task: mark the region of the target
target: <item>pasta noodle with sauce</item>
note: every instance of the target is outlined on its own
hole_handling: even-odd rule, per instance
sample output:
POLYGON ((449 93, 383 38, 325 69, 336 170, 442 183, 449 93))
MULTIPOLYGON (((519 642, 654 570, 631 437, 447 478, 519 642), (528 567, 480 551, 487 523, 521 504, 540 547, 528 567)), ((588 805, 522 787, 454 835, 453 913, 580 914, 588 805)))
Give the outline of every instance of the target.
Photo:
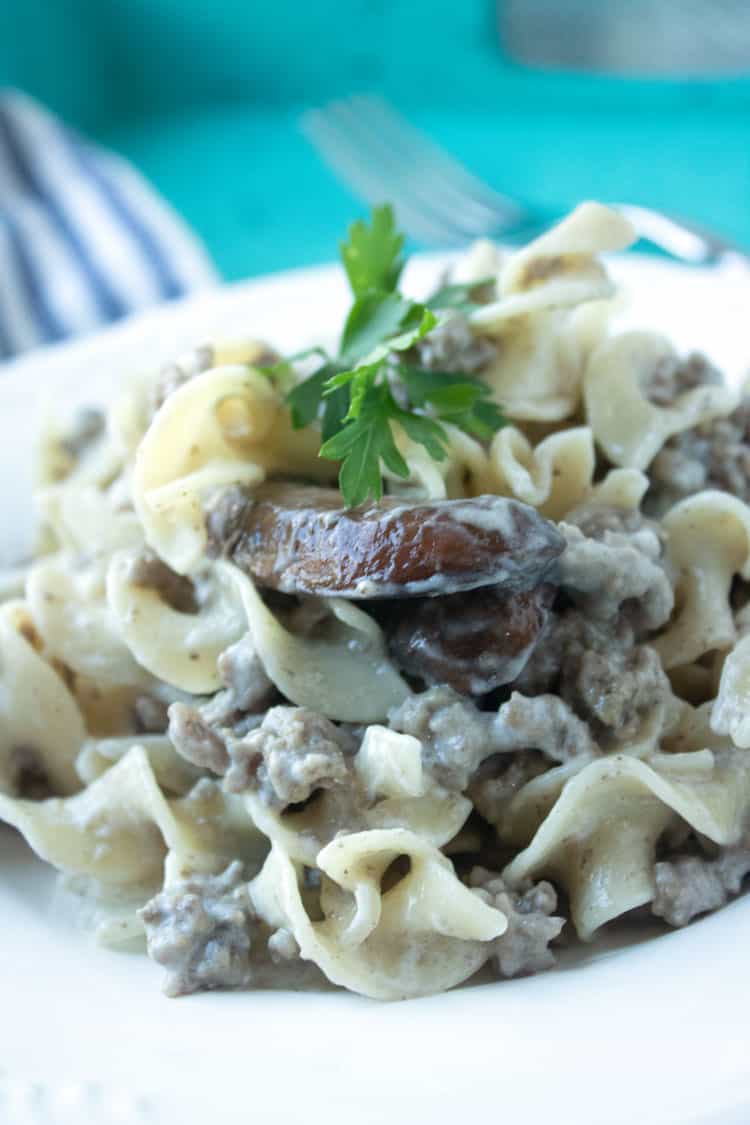
POLYGON ((97 907, 97 932, 104 942, 138 939, 166 970, 167 993, 327 980, 374 998, 395 999, 450 989, 488 964, 505 977, 549 969, 562 931, 591 942, 612 921, 646 909, 670 925, 683 925, 738 893, 750 866, 750 407, 702 356, 679 357, 661 335, 613 332, 608 319, 614 290, 599 255, 627 247, 634 233, 618 212, 585 203, 557 227, 514 254, 481 243, 456 265, 452 287, 419 306, 396 291, 400 259, 362 281, 371 231, 355 224, 360 258, 344 257, 355 297, 339 353, 311 371, 309 357, 286 360, 257 342, 212 342, 124 388, 104 418, 89 411, 65 429, 47 423, 40 460, 37 553, 26 570, 10 577, 0 615, 0 816, 97 907), (375 308, 381 333, 357 348, 356 331, 375 308))

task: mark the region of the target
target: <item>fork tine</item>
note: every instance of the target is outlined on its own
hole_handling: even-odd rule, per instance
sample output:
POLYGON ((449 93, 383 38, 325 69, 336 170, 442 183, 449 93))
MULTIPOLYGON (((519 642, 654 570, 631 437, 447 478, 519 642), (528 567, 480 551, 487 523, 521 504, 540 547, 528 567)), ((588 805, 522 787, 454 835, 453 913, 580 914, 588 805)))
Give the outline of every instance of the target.
POLYGON ((451 241, 450 234, 444 227, 434 224, 419 208, 415 209, 408 200, 395 191, 387 177, 369 163, 362 160, 361 146, 339 127, 332 117, 328 109, 307 110, 301 117, 301 126, 304 133, 326 162, 333 168, 343 181, 350 185, 364 200, 373 205, 391 200, 396 211, 400 223, 411 237, 418 241, 435 244, 451 241))
POLYGON ((375 168, 396 203, 407 204, 429 220, 432 226, 442 230, 442 243, 454 243, 486 233, 497 226, 497 218, 485 209, 479 214, 467 198, 445 189, 441 178, 434 174, 428 163, 415 160, 412 152, 400 151, 377 120, 373 121, 365 99, 361 105, 353 99, 331 103, 325 110, 341 134, 347 138, 351 149, 357 153, 360 164, 375 168))
POLYGON ((381 97, 360 95, 349 100, 362 117, 367 117, 371 126, 376 127, 385 138, 404 155, 420 161, 440 175, 440 185, 454 193, 457 200, 472 208, 487 221, 495 224, 510 225, 519 222, 523 215, 522 208, 513 200, 497 192, 471 172, 457 160, 415 127, 381 97))

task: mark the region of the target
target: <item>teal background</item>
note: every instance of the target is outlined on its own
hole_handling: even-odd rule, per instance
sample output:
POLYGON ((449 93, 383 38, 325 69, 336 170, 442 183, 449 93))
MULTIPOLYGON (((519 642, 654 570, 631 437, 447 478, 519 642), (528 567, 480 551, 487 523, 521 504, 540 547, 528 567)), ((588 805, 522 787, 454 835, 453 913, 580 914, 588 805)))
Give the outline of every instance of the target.
POLYGON ((546 205, 566 207, 584 196, 644 203, 693 217, 750 246, 750 80, 667 82, 533 72, 504 60, 497 40, 493 0, 317 0, 276 0, 269 4, 247 0, 0 0, 0 84, 23 88, 102 143, 114 147, 135 162, 203 237, 221 272, 230 279, 332 257, 340 231, 361 207, 328 173, 297 129, 298 112, 307 105, 358 91, 380 91, 476 171, 503 190, 546 205))

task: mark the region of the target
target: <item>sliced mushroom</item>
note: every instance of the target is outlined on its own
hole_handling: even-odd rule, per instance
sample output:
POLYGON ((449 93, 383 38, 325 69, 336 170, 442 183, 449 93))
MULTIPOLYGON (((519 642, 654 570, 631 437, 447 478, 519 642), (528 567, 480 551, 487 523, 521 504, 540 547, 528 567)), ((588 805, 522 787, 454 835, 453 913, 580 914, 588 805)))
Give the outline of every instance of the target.
POLYGON ((544 584, 532 590, 509 594, 501 587, 490 587, 436 599, 419 599, 402 608, 390 637, 390 653, 403 672, 423 679, 428 684, 447 684, 463 695, 482 695, 514 680, 520 674, 542 633, 555 592, 554 585, 544 584))
POLYGON ((251 493, 236 486, 219 495, 206 516, 210 555, 229 559, 258 585, 288 593, 363 599, 436 597, 485 586, 501 586, 506 593, 536 587, 565 547, 557 528, 530 507, 512 499, 491 495, 466 500, 428 501, 406 505, 393 498, 352 509, 343 509, 338 491, 283 483, 268 483, 251 493))

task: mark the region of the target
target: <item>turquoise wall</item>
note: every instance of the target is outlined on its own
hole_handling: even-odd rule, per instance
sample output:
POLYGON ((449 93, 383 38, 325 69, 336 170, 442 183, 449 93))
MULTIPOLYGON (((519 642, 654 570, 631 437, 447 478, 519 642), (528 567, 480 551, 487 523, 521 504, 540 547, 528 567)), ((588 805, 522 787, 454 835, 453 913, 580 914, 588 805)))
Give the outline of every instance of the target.
POLYGON ((331 256, 339 232, 358 205, 322 167, 296 128, 299 107, 358 90, 381 90, 480 173, 505 190, 545 204, 567 206, 584 195, 641 202, 691 215, 750 245, 750 81, 679 83, 540 74, 504 61, 497 42, 492 0, 319 0, 314 4, 288 0, 267 4, 243 0, 0 0, 0 83, 26 89, 93 136, 132 158, 199 230, 226 276, 235 277, 331 256))

